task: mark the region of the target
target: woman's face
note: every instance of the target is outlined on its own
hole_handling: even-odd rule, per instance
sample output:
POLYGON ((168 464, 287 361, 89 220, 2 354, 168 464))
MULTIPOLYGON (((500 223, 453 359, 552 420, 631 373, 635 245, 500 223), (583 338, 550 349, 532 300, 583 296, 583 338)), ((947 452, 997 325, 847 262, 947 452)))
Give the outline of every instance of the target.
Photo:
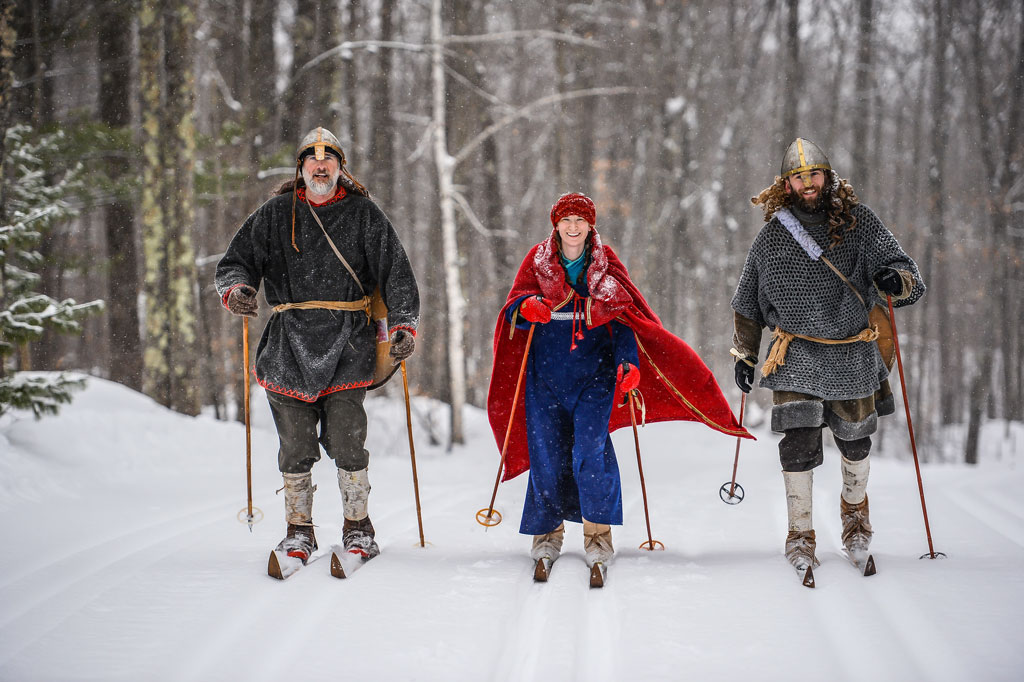
POLYGON ((561 239, 563 250, 577 254, 581 252, 591 229, 590 225, 583 217, 575 215, 571 215, 561 218, 557 223, 556 228, 561 239))

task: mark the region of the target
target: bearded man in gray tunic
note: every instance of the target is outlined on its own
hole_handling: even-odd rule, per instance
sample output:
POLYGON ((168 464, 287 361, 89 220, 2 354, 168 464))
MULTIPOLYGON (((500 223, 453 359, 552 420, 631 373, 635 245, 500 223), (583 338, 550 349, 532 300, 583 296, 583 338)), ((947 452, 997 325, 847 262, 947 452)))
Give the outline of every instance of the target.
POLYGON ((345 156, 337 137, 320 126, 303 137, 296 152, 296 176, 251 215, 236 233, 216 269, 215 284, 225 307, 235 315, 255 316, 260 285, 273 312, 260 340, 251 372, 266 390, 280 442, 278 464, 284 480, 287 534, 275 550, 305 562, 317 547, 313 529, 311 468, 320 458, 320 445, 335 462, 344 508, 343 544, 346 550, 370 559, 379 552, 368 511, 369 483, 367 469, 370 454, 364 448, 368 421, 362 404, 367 390, 387 380, 394 368, 381 379, 377 354, 378 342, 391 342, 387 365, 397 364, 412 354, 419 313, 419 293, 409 260, 393 225, 346 168, 345 156), (371 294, 378 292, 387 309, 387 324, 375 324, 371 311, 371 294))
POLYGON ((809 140, 798 138, 789 146, 776 181, 751 201, 763 209, 765 223, 749 250, 732 303, 734 311, 734 347, 736 383, 745 394, 751 390, 764 326, 773 330, 759 385, 773 391, 772 430, 783 434, 779 449, 786 491, 789 529, 785 546, 786 557, 800 573, 817 564, 811 510, 813 469, 823 462, 822 428, 828 425, 842 456, 843 485, 840 504, 844 546, 856 562, 866 559, 871 536, 866 489, 872 433, 876 430, 878 416, 893 413, 894 403, 887 379, 891 358, 883 358, 877 331, 888 326, 881 307, 889 296, 896 307, 918 301, 926 290, 918 269, 874 212, 859 202, 851 185, 833 170, 824 152, 809 140))

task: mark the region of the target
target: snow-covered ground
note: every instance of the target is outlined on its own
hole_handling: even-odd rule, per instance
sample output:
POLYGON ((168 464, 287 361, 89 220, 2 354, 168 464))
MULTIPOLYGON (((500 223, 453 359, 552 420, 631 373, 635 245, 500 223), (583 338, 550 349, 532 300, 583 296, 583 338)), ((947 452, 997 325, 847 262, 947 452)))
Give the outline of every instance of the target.
MULTIPOLYGON (((370 399, 371 511, 383 554, 346 582, 333 579, 324 558, 282 583, 266 577, 267 557, 284 528, 274 431, 263 395, 254 397, 253 496, 267 517, 250 532, 235 516, 245 505, 244 432, 240 424, 177 415, 116 384, 93 379, 60 416, 37 421, 20 412, 0 418, 0 539, 8 554, 0 569, 0 680, 328 680, 723 680, 1020 680, 1024 675, 1024 570, 1023 438, 1017 429, 1010 451, 987 430, 984 463, 976 468, 948 465, 923 468, 934 547, 949 555, 946 560, 918 560, 927 547, 913 463, 875 457, 870 487, 878 575, 864 579, 839 554, 837 451, 831 448, 816 475, 815 516, 820 558, 816 589, 803 588, 781 555, 786 514, 774 436, 761 429, 741 450, 738 480, 747 489, 744 503, 727 507, 717 490, 730 477, 735 441, 694 424, 651 425, 640 434, 654 536, 667 550, 651 553, 636 549, 647 538, 631 431, 614 435, 624 482, 625 527, 615 530, 617 554, 604 590, 588 589, 580 526, 570 524, 564 553, 547 584, 532 583, 527 538, 517 533, 526 475, 502 485, 497 498, 505 522, 487 531, 475 522, 475 512, 488 504, 498 456, 482 412, 467 410, 467 445, 450 453, 430 444, 417 423, 417 455, 427 549, 420 549, 402 402, 370 399)), ((322 547, 340 534, 341 502, 329 459, 313 468, 318 491, 313 513, 322 547)), ((416 399, 416 413, 445 421, 437 403, 416 399)))

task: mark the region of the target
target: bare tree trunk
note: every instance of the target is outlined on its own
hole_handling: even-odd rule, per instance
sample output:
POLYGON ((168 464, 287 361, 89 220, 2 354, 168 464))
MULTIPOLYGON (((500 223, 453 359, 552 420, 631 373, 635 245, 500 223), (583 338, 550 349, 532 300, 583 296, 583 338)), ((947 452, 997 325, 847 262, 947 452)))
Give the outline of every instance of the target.
MULTIPOLYGON (((140 284, 138 273, 134 209, 128 197, 118 196, 104 208, 104 219, 108 262, 106 306, 109 329, 109 378, 137 390, 142 388, 142 349, 137 300, 140 284)), ((131 34, 132 5, 128 3, 103 3, 100 7, 102 15, 99 24, 98 49, 101 56, 100 65, 99 115, 102 122, 114 130, 127 128, 131 124, 130 61, 130 41, 125 38, 131 34)), ((110 159, 106 165, 106 172, 115 186, 120 185, 119 179, 125 176, 124 163, 118 159, 110 159)))
MULTIPOLYGON (((946 75, 947 51, 950 41, 949 10, 946 0, 934 0, 934 37, 933 46, 931 112, 933 120, 930 144, 927 203, 930 215, 931 237, 927 242, 925 260, 930 277, 930 301, 925 302, 926 307, 931 309, 939 338, 951 338, 953 320, 948 307, 948 280, 947 271, 950 266, 946 257, 946 189, 944 185, 946 153, 948 147, 949 113, 949 97, 946 75)), ((959 382, 942 382, 939 388, 940 424, 951 424, 960 421, 961 409, 957 399, 959 382)), ((958 353, 943 360, 946 375, 964 376, 958 353)))
MULTIPOLYGON (((32 88, 30 119, 32 126, 38 131, 54 121, 54 107, 52 79, 47 76, 48 62, 57 48, 53 28, 53 8, 51 3, 37 1, 30 4, 29 14, 31 42, 32 88)), ((66 240, 60 225, 54 225, 43 232, 38 251, 43 259, 39 272, 42 280, 40 290, 58 299, 63 297, 63 269, 61 265, 62 257, 67 251, 64 247, 66 240)), ((22 347, 21 360, 21 369, 55 369, 59 367, 62 348, 64 344, 61 335, 46 334, 37 340, 22 347)))
MULTIPOLYGON (((371 91, 373 99, 372 134, 366 164, 369 168, 370 187, 376 200, 387 210, 391 208, 395 179, 394 147, 395 131, 393 117, 390 80, 392 70, 391 65, 395 57, 393 50, 385 49, 380 51, 371 91)), ((393 15, 395 7, 395 0, 381 0, 380 20, 381 24, 380 40, 388 41, 393 39, 393 15)))
MULTIPOLYGON (((0 131, 5 132, 10 126, 11 118, 14 76, 13 61, 17 35, 14 22, 14 0, 0 0, 0 131)), ((0 220, 6 219, 7 213, 6 134, 0 134, 0 220)), ((5 303, 6 293, 5 276, 0 268, 0 304, 5 303)), ((6 368, 4 360, 0 356, 0 380, 6 376, 6 368)), ((0 341, 4 340, 0 334, 0 341)))
POLYGON ((988 332, 998 334, 996 340, 984 339, 982 357, 971 389, 972 410, 964 456, 967 463, 977 462, 977 438, 972 436, 972 430, 978 430, 984 415, 985 401, 992 386, 993 348, 997 347, 1005 362, 1019 362, 1019 349, 1008 345, 1012 335, 1010 317, 1019 297, 1008 285, 1012 272, 1021 266, 1010 263, 1010 248, 1013 238, 1010 233, 1009 211, 1006 205, 1010 190, 1017 178, 1011 171, 1011 165, 1021 154, 1020 108, 1024 102, 1024 64, 1020 58, 1024 53, 1024 36, 1019 39, 1020 51, 1012 76, 1008 105, 1009 117, 1002 121, 992 114, 992 98, 996 95, 986 69, 988 35, 983 16, 985 9, 972 5, 968 10, 969 33, 970 83, 981 145, 987 152, 981 159, 990 199, 987 209, 992 236, 986 242, 995 264, 988 273, 992 279, 985 285, 983 290, 997 293, 982 298, 988 308, 984 319, 997 322, 988 332))
POLYGON ((869 109, 870 93, 874 82, 872 66, 874 32, 872 20, 872 0, 858 0, 858 43, 855 84, 855 103, 852 120, 853 133, 851 177, 861 186, 867 186, 869 180, 867 156, 868 150, 869 109))
POLYGON ((799 135, 799 114, 798 105, 802 88, 802 72, 799 49, 800 42, 799 33, 799 0, 786 0, 787 13, 786 11, 787 29, 784 35, 786 55, 786 80, 785 87, 780 90, 784 101, 784 106, 782 122, 784 138, 787 144, 799 135))
MULTIPOLYGON (((14 23, 15 0, 0 0, 0 131, 6 132, 10 126, 12 106, 14 76, 13 65, 14 50, 17 36, 14 23)), ((7 186, 5 169, 6 151, 6 134, 1 134, 0 139, 0 218, 6 215, 7 186)), ((3 377, 3 363, 0 363, 0 377, 3 377)), ((0 296, 3 293, 0 287, 0 296)))
POLYGON ((461 286, 459 254, 456 233, 454 194, 454 160, 448 153, 446 133, 446 87, 442 38, 441 0, 431 0, 431 41, 433 45, 431 74, 432 96, 433 153, 437 172, 443 248, 443 262, 448 313, 448 362, 451 412, 449 449, 455 443, 464 443, 462 415, 466 392, 464 346, 465 302, 461 286))
POLYGON ((971 382, 968 400, 969 402, 967 433, 965 443, 964 460, 966 464, 976 465, 979 461, 980 430, 984 417, 984 409, 990 389, 993 351, 989 346, 982 351, 982 358, 975 376, 971 382))
POLYGON ((194 85, 190 64, 192 54, 191 43, 195 14, 191 2, 175 2, 172 7, 168 0, 143 0, 140 13, 140 74, 144 103, 143 108, 144 150, 146 161, 143 194, 146 311, 145 392, 160 403, 186 414, 197 414, 199 410, 195 357, 196 339, 196 284, 195 262, 190 235, 194 219, 193 171, 195 154, 195 134, 192 122, 194 85))

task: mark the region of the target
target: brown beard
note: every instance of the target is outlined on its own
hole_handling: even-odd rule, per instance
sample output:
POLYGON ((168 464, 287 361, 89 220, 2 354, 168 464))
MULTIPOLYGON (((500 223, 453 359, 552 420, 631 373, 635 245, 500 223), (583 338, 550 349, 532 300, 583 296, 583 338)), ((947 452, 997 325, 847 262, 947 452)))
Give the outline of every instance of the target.
POLYGON ((805 200, 802 196, 791 190, 791 194, 793 201, 800 210, 809 213, 819 213, 825 210, 829 205, 831 198, 831 194, 829 186, 825 185, 818 193, 814 200, 810 201, 805 200))

